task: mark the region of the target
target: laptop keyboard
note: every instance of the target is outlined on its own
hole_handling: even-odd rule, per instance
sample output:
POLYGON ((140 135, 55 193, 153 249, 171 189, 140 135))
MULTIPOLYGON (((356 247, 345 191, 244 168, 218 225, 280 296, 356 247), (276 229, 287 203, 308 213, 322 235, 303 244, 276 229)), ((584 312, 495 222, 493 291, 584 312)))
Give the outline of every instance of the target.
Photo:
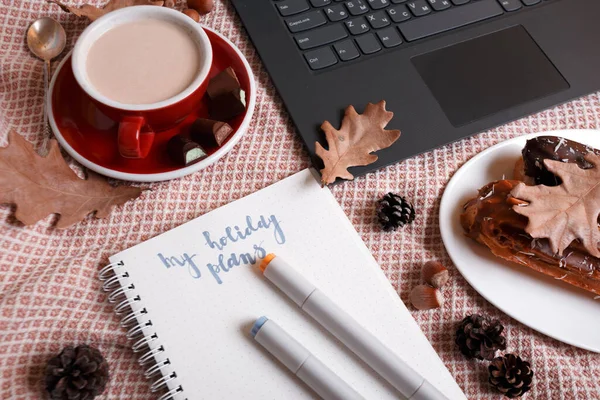
POLYGON ((349 0, 272 0, 280 15, 301 51, 309 67, 313 70, 321 70, 332 66, 391 49, 401 48, 404 43, 416 41, 427 37, 528 7, 542 4, 543 0, 349 0))

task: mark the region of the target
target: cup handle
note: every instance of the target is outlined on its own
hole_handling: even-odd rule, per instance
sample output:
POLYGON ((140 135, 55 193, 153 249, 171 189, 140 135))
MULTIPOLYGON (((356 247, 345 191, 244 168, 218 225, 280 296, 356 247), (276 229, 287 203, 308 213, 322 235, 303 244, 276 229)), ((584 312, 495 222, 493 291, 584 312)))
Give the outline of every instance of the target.
POLYGON ((141 132, 145 124, 145 118, 141 116, 129 116, 123 118, 119 124, 118 137, 118 145, 120 156, 127 158, 145 158, 149 152, 154 140, 154 132, 150 131, 141 132))

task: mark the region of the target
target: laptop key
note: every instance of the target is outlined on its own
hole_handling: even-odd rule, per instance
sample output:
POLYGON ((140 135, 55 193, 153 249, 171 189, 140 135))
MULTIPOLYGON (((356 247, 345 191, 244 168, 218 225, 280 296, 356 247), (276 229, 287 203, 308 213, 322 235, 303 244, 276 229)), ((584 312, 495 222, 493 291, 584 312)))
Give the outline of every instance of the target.
POLYGON ((300 32, 305 30, 310 29, 326 24, 327 21, 323 15, 321 11, 318 10, 307 13, 298 15, 298 16, 291 18, 285 20, 287 26, 292 33, 300 32))
POLYGON ((314 7, 321 7, 330 4, 331 0, 310 0, 311 5, 314 7))
POLYGON ((342 20, 348 17, 348 13, 345 8, 343 4, 336 4, 338 5, 334 5, 327 7, 324 9, 325 13, 330 21, 334 22, 342 20))
POLYGON ((431 10, 430 6, 424 1, 426 0, 418 0, 414 1, 411 1, 407 3, 407 5, 411 12, 416 16, 421 16, 429 14, 431 10))
POLYGON ((306 32, 295 36, 295 39, 300 49, 304 50, 309 49, 327 44, 347 37, 348 35, 341 24, 334 24, 312 30, 306 32))
POLYGON ((452 0, 452 3, 455 5, 462 5, 470 2, 470 0, 452 0))
POLYGON ((392 5, 393 4, 397 4, 404 3, 407 1, 405 0, 391 0, 392 5))
POLYGON ((428 0, 428 1, 430 5, 435 11, 439 11, 444 10, 450 7, 451 7, 450 0, 428 0))
POLYGON ((365 54, 370 54, 375 53, 381 50, 381 47, 378 42, 374 35, 370 33, 363 35, 356 38, 356 41, 361 50, 365 54))
POLYGON ((390 3, 389 4, 389 0, 368 0, 369 4, 370 4, 371 8, 375 10, 380 9, 387 7, 390 3))
POLYGON ((407 41, 412 41, 460 27, 490 18, 503 14, 503 10, 496 0, 478 0, 463 6, 450 9, 440 13, 436 13, 425 18, 414 19, 398 25, 398 27, 407 41))
POLYGON ((345 40, 335 44, 334 47, 339 57, 343 61, 348 61, 356 58, 360 56, 360 54, 352 40, 345 40))
POLYGON ((335 55, 332 50, 328 47, 324 47, 315 50, 304 53, 304 56, 308 63, 310 68, 314 70, 322 69, 328 67, 337 63, 337 59, 335 55))
POLYGON ((345 22, 346 26, 352 35, 357 35, 368 32, 370 29, 364 17, 362 17, 347 21, 345 22))
POLYGON ((377 34, 380 40, 384 47, 389 48, 397 46, 401 44, 402 40, 397 30, 393 27, 389 27, 384 29, 377 31, 377 34))
POLYGON ((283 16, 288 16, 292 15, 308 10, 309 6, 306 0, 285 0, 280 2, 276 3, 277 9, 278 7, 279 13, 283 16))
POLYGON ((387 12, 394 23, 402 22, 407 20, 411 18, 411 15, 406 6, 407 5, 398 5, 388 9, 387 12))
POLYGON ((541 0, 522 0, 523 4, 525 4, 527 6, 531 6, 537 4, 541 2, 541 0))
POLYGON ((387 14, 383 11, 379 11, 374 13, 366 16, 367 20, 374 29, 377 29, 390 25, 390 19, 387 14))
POLYGON ((369 11, 369 8, 365 2, 367 1, 365 0, 350 0, 345 3, 347 8, 350 13, 350 14, 354 16, 363 14, 369 11))
POLYGON ((509 12, 518 10, 518 9, 522 8, 522 3, 518 0, 499 0, 501 5, 505 10, 509 12))

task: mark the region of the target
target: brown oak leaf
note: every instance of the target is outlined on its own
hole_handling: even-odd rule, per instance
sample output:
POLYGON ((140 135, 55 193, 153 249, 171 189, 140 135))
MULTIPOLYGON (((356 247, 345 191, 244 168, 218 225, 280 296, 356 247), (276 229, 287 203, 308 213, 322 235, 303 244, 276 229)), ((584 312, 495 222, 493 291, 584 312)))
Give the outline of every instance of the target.
POLYGON ((121 8, 139 5, 148 5, 163 6, 164 1, 142 0, 111 0, 102 7, 100 8, 89 4, 85 4, 79 7, 75 6, 70 6, 58 0, 46 0, 50 3, 57 4, 63 11, 72 13, 79 17, 86 17, 93 21, 110 12, 121 8))
POLYGON ((528 205, 514 206, 515 212, 529 218, 526 232, 535 238, 547 238, 551 245, 552 250, 560 255, 575 239, 579 239, 590 254, 596 257, 600 257, 600 230, 598 224, 598 220, 600 212, 600 156, 590 153, 584 159, 594 164, 594 168, 582 170, 576 163, 566 163, 545 159, 544 164, 548 170, 561 178, 562 182, 560 186, 551 187, 542 185, 530 186, 520 183, 511 193, 514 197, 527 201, 528 205))
POLYGON ((393 116, 393 113, 385 110, 385 100, 375 104, 369 103, 362 114, 358 114, 353 106, 347 106, 341 127, 338 131, 326 120, 320 127, 325 133, 329 149, 325 150, 320 143, 316 142, 316 154, 323 160, 325 168, 321 170, 322 184, 329 184, 334 182, 336 178, 353 180, 354 176, 347 170, 348 167, 369 165, 379 158, 371 152, 390 147, 401 135, 400 130, 388 130, 384 129, 393 116))
POLYGON ((55 140, 51 140, 49 152, 46 157, 41 157, 34 151, 33 146, 15 131, 10 131, 8 136, 9 146, 0 149, 0 203, 16 205, 15 217, 26 225, 33 224, 53 213, 61 214, 56 226, 58 228, 66 228, 81 220, 91 212, 96 211, 96 218, 105 218, 113 206, 122 204, 139 196, 141 192, 140 188, 123 186, 113 187, 104 178, 89 172, 87 180, 81 179, 70 168, 61 155, 59 147, 55 140))

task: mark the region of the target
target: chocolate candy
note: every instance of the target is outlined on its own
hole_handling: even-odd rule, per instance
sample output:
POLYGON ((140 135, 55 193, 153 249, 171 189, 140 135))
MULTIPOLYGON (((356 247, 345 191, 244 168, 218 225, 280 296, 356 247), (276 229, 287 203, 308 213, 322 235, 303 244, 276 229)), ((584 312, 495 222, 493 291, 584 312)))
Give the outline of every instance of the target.
POLYGON ((544 160, 548 159, 568 163, 577 163, 580 168, 584 169, 588 169, 594 166, 583 157, 587 154, 593 152, 600 156, 600 150, 595 149, 577 142, 560 137, 550 136, 540 136, 535 138, 528 140, 522 152, 525 175, 533 178, 536 184, 542 184, 548 186, 556 186, 562 184, 561 180, 552 173, 548 171, 544 164, 544 160))
POLYGON ((238 79, 234 71, 231 67, 228 67, 210 80, 207 89, 207 94, 211 100, 219 96, 228 92, 232 92, 240 89, 241 87, 238 79))
POLYGON ((224 121, 231 119, 245 111, 246 105, 245 93, 241 88, 239 81, 233 69, 229 67, 210 80, 207 89, 207 94, 209 98, 209 114, 211 119, 224 121))
POLYGON ((245 94, 243 90, 239 90, 238 92, 231 92, 219 96, 210 102, 209 107, 209 114, 211 118, 219 120, 229 120, 239 115, 245 111, 245 94))
POLYGON ((176 135, 170 139, 167 145, 169 155, 177 164, 188 166, 201 160, 208 154, 201 148, 199 144, 181 135, 176 135))
POLYGON ((207 147, 221 146, 233 131, 233 128, 228 124, 224 122, 207 119, 199 118, 190 126, 190 134, 193 140, 207 147))

